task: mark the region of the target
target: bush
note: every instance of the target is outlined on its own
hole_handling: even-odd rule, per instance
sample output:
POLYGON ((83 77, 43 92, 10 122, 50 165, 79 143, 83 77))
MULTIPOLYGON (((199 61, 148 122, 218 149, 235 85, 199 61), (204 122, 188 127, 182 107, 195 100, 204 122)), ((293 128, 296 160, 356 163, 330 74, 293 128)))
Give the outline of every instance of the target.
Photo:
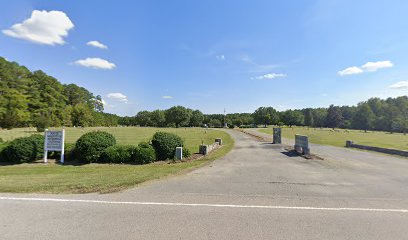
POLYGON ((187 158, 191 156, 191 154, 188 148, 183 148, 183 153, 182 151, 183 158, 187 158))
POLYGON ((132 157, 136 151, 137 147, 133 146, 125 145, 114 145, 105 149, 102 153, 99 160, 100 162, 109 163, 129 163, 132 161, 132 157))
MULTIPOLYGON (((72 161, 76 159, 76 157, 75 144, 71 143, 64 143, 64 151, 65 155, 64 160, 65 162, 70 161, 72 161)), ((61 158, 61 152, 59 151, 49 151, 48 153, 48 157, 51 158, 58 160, 61 158)))
POLYGON ((0 140, 0 144, 4 143, 4 141, 1 137, 0 140))
POLYGON ((176 134, 164 132, 156 132, 153 137, 152 142, 152 144, 156 152, 157 158, 159 160, 174 159, 174 158, 176 147, 182 147, 183 145, 183 140, 178 136, 176 134))
POLYGON ((76 153, 78 158, 84 161, 89 162, 97 162, 100 156, 105 149, 116 144, 115 137, 111 134, 106 132, 100 131, 90 132, 86 133, 79 138, 76 143, 75 148, 76 153))
POLYGON ((152 162, 156 160, 156 154, 155 150, 151 144, 145 142, 141 142, 135 150, 134 154, 132 156, 132 162, 136 164, 147 164, 152 162))
POLYGON ((1 161, 8 162, 18 163, 31 162, 36 160, 42 157, 43 155, 44 140, 44 136, 38 135, 32 135, 28 137, 18 138, 10 142, 2 151, 0 158, 1 161))

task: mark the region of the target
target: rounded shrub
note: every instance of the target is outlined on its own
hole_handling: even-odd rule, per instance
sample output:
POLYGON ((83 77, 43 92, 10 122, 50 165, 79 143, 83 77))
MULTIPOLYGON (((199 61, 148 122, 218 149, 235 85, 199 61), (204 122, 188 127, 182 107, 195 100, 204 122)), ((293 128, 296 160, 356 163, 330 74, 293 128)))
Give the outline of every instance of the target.
POLYGON ((156 154, 155 150, 151 144, 145 142, 141 142, 135 150, 134 154, 132 156, 132 162, 136 164, 147 164, 152 162, 156 160, 156 154))
POLYGON ((183 140, 177 135, 172 133, 162 132, 156 132, 153 137, 152 142, 152 144, 156 152, 157 158, 159 160, 174 159, 174 158, 176 147, 182 147, 183 145, 183 140))
POLYGON ((3 150, 1 156, 1 160, 5 162, 22 163, 35 161, 43 156, 44 136, 38 135, 33 135, 26 137, 18 138, 10 142, 3 150))
POLYGON ((75 148, 76 153, 78 158, 83 161, 90 162, 97 162, 100 156, 105 149, 116 144, 116 138, 111 134, 106 132, 100 131, 96 131, 94 132, 90 132, 86 133, 79 138, 76 143, 75 148))
POLYGON ((102 153, 99 160, 100 162, 109 163, 129 163, 132 161, 132 157, 136 151, 137 147, 133 146, 125 145, 114 145, 105 149, 102 153))

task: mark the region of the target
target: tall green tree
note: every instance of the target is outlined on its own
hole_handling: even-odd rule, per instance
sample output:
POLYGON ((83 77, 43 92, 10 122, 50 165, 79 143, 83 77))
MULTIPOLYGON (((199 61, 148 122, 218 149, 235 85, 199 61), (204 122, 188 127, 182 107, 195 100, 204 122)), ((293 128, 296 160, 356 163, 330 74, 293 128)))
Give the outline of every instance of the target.
POLYGON ((353 118, 352 125, 353 127, 357 129, 361 129, 366 131, 372 129, 375 120, 375 116, 369 104, 365 103, 364 103, 359 106, 357 111, 353 118))
POLYGON ((304 124, 307 126, 314 126, 314 123, 313 110, 309 108, 307 108, 306 110, 305 108, 304 119, 304 124))
POLYGON ((274 108, 270 107, 260 107, 253 113, 253 117, 256 124, 261 124, 267 127, 267 125, 276 124, 278 124, 279 120, 279 116, 278 113, 274 108))
POLYGON ((165 115, 167 124, 173 124, 177 127, 179 127, 188 126, 191 116, 191 110, 190 112, 187 108, 180 106, 174 106, 176 107, 172 107, 166 111, 165 115))
POLYGON ((193 110, 190 121, 190 126, 197 127, 201 126, 202 125, 204 120, 204 116, 202 112, 198 110, 195 110, 194 112, 193 110))
POLYGON ((341 110, 338 106, 330 105, 330 106, 327 112, 326 123, 327 126, 331 128, 337 128, 342 126, 344 122, 344 118, 343 118, 341 110))

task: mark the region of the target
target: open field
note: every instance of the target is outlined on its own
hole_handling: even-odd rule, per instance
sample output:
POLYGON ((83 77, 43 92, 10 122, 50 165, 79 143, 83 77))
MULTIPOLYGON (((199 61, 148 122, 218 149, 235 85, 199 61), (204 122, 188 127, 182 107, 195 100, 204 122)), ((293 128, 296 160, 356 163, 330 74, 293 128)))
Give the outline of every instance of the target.
MULTIPOLYGON (((307 135, 312 143, 342 147, 344 147, 347 140, 352 140, 358 144, 404 150, 408 150, 408 135, 404 135, 400 133, 395 133, 391 134, 387 132, 370 131, 366 133, 364 131, 356 130, 352 130, 338 129, 334 130, 325 128, 321 129, 317 128, 295 127, 291 128, 287 127, 282 127, 282 137, 292 139, 294 140, 295 134, 307 135)), ((268 128, 266 129, 259 129, 260 132, 271 134, 273 133, 273 128, 268 128)))
MULTIPOLYGON (((63 166, 50 163, 46 165, 39 163, 4 166, 0 166, 0 192, 27 192, 50 193, 80 193, 99 192, 103 193, 117 191, 133 186, 146 181, 162 178, 170 175, 179 174, 195 168, 224 155, 232 149, 234 142, 228 133, 216 130, 207 130, 207 135, 203 129, 196 128, 190 129, 166 129, 144 128, 102 128, 114 134, 120 144, 136 144, 141 141, 148 140, 157 130, 175 132, 185 139, 188 148, 193 152, 197 152, 198 146, 202 140, 206 143, 213 143, 215 137, 221 137, 223 140, 223 147, 206 157, 196 161, 171 164, 162 162, 143 165, 130 165, 88 164, 79 166, 65 165, 63 166)), ((67 129, 67 142, 74 142, 82 133, 80 129, 67 129)), ((9 135, 12 131, 16 137, 28 134, 30 134, 22 129, 17 129, 5 132, 9 135)), ((90 131, 95 129, 88 128, 84 131, 90 131)))
MULTIPOLYGON (((191 153, 194 153, 198 151, 198 147, 201 143, 208 144, 213 143, 215 138, 219 137, 225 133, 221 131, 211 129, 195 128, 163 128, 141 127, 91 127, 87 128, 66 128, 66 143, 75 143, 80 136, 87 132, 99 130, 108 132, 114 135, 118 144, 135 145, 142 141, 149 141, 156 131, 162 131, 174 133, 178 135, 183 139, 191 153)), ((10 130, 0 130, 0 137, 5 141, 9 141, 19 137, 27 136, 39 133, 33 128, 17 128, 10 130)), ((60 129, 58 128, 50 128, 53 129, 60 129)))

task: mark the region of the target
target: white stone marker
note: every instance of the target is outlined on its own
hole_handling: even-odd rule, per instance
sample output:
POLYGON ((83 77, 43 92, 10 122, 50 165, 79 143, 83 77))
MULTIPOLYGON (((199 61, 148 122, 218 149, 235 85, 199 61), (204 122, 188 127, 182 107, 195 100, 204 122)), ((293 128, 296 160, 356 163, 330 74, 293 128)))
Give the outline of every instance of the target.
POLYGON ((182 147, 176 147, 176 155, 175 153, 176 157, 175 155, 176 160, 182 160, 183 156, 183 155, 182 151, 183 153, 182 147))
POLYGON ((65 129, 58 131, 51 131, 47 129, 45 132, 44 153, 44 163, 48 163, 47 162, 48 151, 59 151, 61 152, 61 156, 60 163, 63 164, 64 162, 64 153, 65 133, 65 129))

